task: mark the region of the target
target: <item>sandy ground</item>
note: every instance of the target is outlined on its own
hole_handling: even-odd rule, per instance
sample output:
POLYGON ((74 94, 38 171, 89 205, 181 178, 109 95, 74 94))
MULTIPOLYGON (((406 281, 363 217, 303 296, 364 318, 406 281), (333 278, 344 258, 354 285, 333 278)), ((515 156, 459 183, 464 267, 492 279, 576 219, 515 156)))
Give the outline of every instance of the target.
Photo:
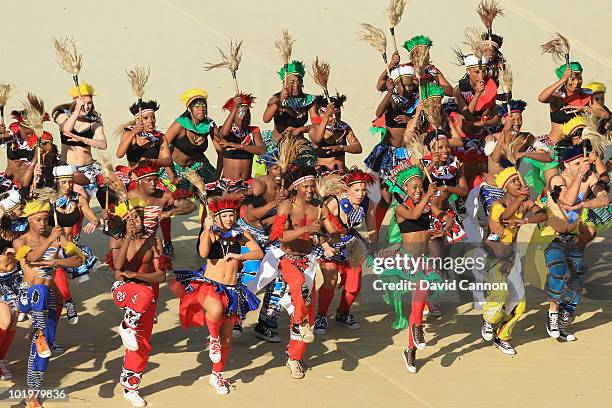
MULTIPOLYGON (((363 295, 354 310, 363 327, 358 333, 333 325, 327 336, 319 336, 307 353, 308 378, 299 382, 288 377, 283 346, 259 342, 250 332, 257 315, 248 316, 244 337, 235 340, 226 373, 237 385, 228 398, 217 397, 207 384, 211 364, 204 348, 206 329, 183 332, 178 325, 178 301, 164 285, 158 307, 159 322, 153 330, 153 351, 141 390, 151 406, 166 407, 197 405, 273 407, 331 406, 496 407, 608 406, 612 388, 608 379, 612 361, 608 338, 612 333, 610 300, 610 255, 606 237, 593 244, 587 252, 587 292, 574 327, 580 341, 561 345, 545 336, 543 294, 535 289, 528 290, 528 311, 514 332, 518 356, 508 357, 483 342, 479 337, 480 318, 466 301, 450 294, 442 304, 445 314, 441 319, 427 321, 428 348, 418 354, 420 371, 416 376, 406 372, 401 356, 408 334, 391 329, 392 311, 372 289, 371 276, 365 276, 363 295)), ((1 7, 4 34, 0 40, 0 81, 19 87, 7 110, 17 107, 28 91, 36 92, 50 107, 67 101, 71 79, 56 64, 50 36, 65 33, 75 36, 85 57, 82 80, 93 83, 99 91, 95 101, 106 123, 111 153, 117 146, 111 130, 130 117, 127 108, 133 99, 124 71, 136 65, 150 65, 152 73, 146 97, 159 99, 158 125, 165 129, 182 109, 178 97, 186 88, 198 86, 209 90, 211 116, 221 123, 224 118, 220 106, 234 92, 229 73, 221 71, 204 72, 203 62, 217 60, 215 46, 225 47, 229 38, 244 39, 244 54, 238 77, 241 88, 260 96, 253 115, 258 125, 268 96, 278 91, 280 59, 272 44, 286 26, 296 38, 293 56, 309 64, 316 55, 332 65, 330 87, 348 95, 344 118, 353 126, 367 153, 376 142, 366 133, 380 97, 373 84, 383 67, 378 55, 365 44, 356 41, 357 22, 365 21, 384 27, 386 1, 311 1, 302 3, 151 0, 147 2, 101 1, 55 1, 48 4, 32 1, 4 1, 1 7)), ((541 55, 538 47, 558 30, 568 35, 574 47, 573 56, 585 66, 585 81, 612 82, 612 48, 606 29, 612 6, 601 1, 554 1, 503 0, 507 16, 496 22, 495 29, 506 37, 503 51, 512 64, 516 77, 515 95, 529 101, 524 128, 539 134, 548 130, 547 107, 536 102, 538 91, 555 80, 551 57, 541 55)), ((67 352, 51 360, 45 385, 67 388, 71 402, 47 402, 48 407, 77 406, 97 407, 129 406, 119 395, 118 379, 123 350, 115 328, 122 317, 109 295, 113 275, 104 266, 86 284, 71 286, 81 315, 78 326, 70 326, 62 319, 58 337, 67 352)), ((462 69, 454 65, 450 45, 461 42, 465 25, 481 26, 472 1, 434 2, 412 0, 397 31, 400 42, 419 32, 429 34, 435 42, 431 57, 453 83, 462 76, 462 69)), ((192 255, 198 226, 192 218, 175 220, 176 268, 198 267, 200 261, 192 255)), ((22 323, 8 358, 16 378, 15 385, 2 382, 1 387, 23 387, 26 361, 26 325, 22 323)), ((106 251, 106 241, 100 234, 83 238, 102 259, 106 251)), ((311 78, 306 78, 306 92, 318 92, 311 78)), ((360 163, 364 156, 349 159, 349 163, 360 163)), ((280 327, 288 325, 284 315, 280 327)), ((56 128, 47 126, 57 136, 56 128)))

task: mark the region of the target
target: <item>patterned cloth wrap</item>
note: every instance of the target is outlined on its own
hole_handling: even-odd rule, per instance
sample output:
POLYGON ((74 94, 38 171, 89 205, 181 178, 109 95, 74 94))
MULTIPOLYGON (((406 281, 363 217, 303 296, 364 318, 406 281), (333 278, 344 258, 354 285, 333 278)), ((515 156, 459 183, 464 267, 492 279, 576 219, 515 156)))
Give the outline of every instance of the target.
POLYGON ((490 208, 492 204, 496 201, 500 199, 504 196, 504 192, 499 188, 495 186, 490 185, 485 182, 483 182, 480 187, 480 194, 479 198, 486 216, 488 217, 490 208))
POLYGON ((165 187, 165 190, 173 192, 179 189, 190 189, 192 185, 184 176, 188 169, 194 170, 202 179, 206 183, 210 183, 216 180, 216 170, 205 156, 202 161, 198 161, 187 167, 183 167, 174 162, 172 165, 174 172, 179 179, 178 185, 175 185, 170 182, 170 178, 163 166, 159 171, 160 180, 165 187))
POLYGON ((268 232, 255 227, 247 223, 244 219, 240 218, 237 222, 238 226, 249 233, 258 244, 261 248, 265 250, 268 245, 268 241, 270 236, 268 232))
POLYGON ((242 193, 246 193, 249 189, 250 185, 248 180, 237 180, 226 178, 219 178, 221 179, 205 184, 207 192, 208 197, 222 196, 224 194, 242 193))
POLYGON ((384 178, 388 177, 396 166, 410 158, 411 154, 410 150, 403 147, 395 147, 383 142, 381 142, 376 145, 372 151, 364 161, 365 165, 374 172, 379 172, 384 178))
POLYGON ((323 247, 319 245, 314 245, 313 250, 317 257, 326 261, 331 261, 339 263, 345 263, 349 261, 348 256, 349 254, 348 249, 349 245, 358 245, 366 251, 363 254, 367 253, 368 243, 355 228, 365 220, 367 211, 370 202, 368 197, 365 197, 358 207, 354 208, 347 197, 343 197, 339 202, 339 207, 345 214, 347 218, 347 224, 348 228, 344 234, 341 234, 341 241, 330 245, 336 252, 332 257, 325 256, 323 247))
MULTIPOLYGON (((207 290, 213 290, 220 298, 224 306, 226 316, 230 317, 235 316, 244 316, 250 311, 257 310, 260 303, 259 299, 240 281, 234 286, 225 285, 205 277, 206 264, 196 271, 182 270, 175 270, 176 281, 184 286, 184 291, 181 297, 181 309, 187 308, 192 309, 195 305, 194 315, 201 313, 203 316, 203 311, 198 300, 198 294, 200 287, 205 285, 212 286, 207 290)), ((203 317, 193 319, 194 322, 203 322, 203 317)), ((183 321, 183 325, 190 325, 183 321)))
POLYGON ((441 231, 446 228, 446 223, 444 220, 445 215, 450 215, 454 220, 454 224, 450 231, 446 235, 446 241, 449 243, 456 243, 461 241, 466 237, 466 233, 461 224, 461 222, 457 214, 453 210, 449 209, 436 215, 430 213, 430 221, 431 229, 441 231))
POLYGON ((18 298, 23 277, 22 272, 17 266, 13 271, 5 273, 0 273, 0 302, 8 304, 13 311, 18 310, 18 298))
POLYGON ((102 174, 102 168, 99 162, 92 160, 89 164, 81 166, 76 166, 76 171, 81 173, 89 180, 89 184, 82 186, 91 197, 103 183, 102 174))
MULTIPOLYGON (((65 272, 71 275, 72 279, 77 279, 77 278, 81 281, 87 280, 90 272, 94 271, 95 267, 98 262, 98 258, 94 254, 92 250, 89 246, 83 245, 77 245, 81 251, 86 257, 81 266, 74 268, 65 267, 65 272)), ((62 248, 62 257, 69 257, 65 253, 62 248)))

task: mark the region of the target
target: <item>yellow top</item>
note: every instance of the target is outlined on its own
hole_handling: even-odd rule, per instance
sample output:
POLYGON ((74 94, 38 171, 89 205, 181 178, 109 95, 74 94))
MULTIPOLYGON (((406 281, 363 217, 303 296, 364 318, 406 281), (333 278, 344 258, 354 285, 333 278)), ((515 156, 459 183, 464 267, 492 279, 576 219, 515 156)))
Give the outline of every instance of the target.
MULTIPOLYGON (((504 226, 503 231, 500 238, 501 243, 508 244, 514 242, 518 233, 519 228, 510 226, 504 226)), ((500 218, 502 214, 506 208, 499 202, 495 202, 491 207, 490 212, 490 216, 492 220, 500 224, 502 223, 500 218)), ((516 213, 513 218, 518 219, 523 219, 524 214, 520 213, 516 213)))

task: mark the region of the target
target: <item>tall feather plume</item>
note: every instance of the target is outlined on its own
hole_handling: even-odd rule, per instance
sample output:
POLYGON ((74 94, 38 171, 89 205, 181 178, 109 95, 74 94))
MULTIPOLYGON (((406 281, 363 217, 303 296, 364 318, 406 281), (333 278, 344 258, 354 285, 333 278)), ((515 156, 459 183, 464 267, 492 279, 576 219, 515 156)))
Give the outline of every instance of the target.
POLYGON ((477 11, 483 23, 489 32, 490 34, 492 31, 492 27, 494 19, 498 16, 504 16, 503 9, 499 5, 499 1, 495 0, 482 0, 478 6, 477 11))
POLYGON ((460 66, 464 65, 464 57, 466 56, 460 48, 461 47, 454 45, 456 46, 451 46, 451 50, 452 50, 458 64, 460 66))
POLYGON ((150 73, 150 68, 139 67, 135 67, 135 68, 126 72, 134 94, 140 101, 143 97, 145 92, 145 86, 148 81, 150 73))
POLYGON ((595 129, 589 126, 588 126, 582 130, 581 141, 590 141, 592 149, 595 150, 599 157, 604 157, 604 153, 606 149, 606 147, 610 144, 610 140, 605 136, 600 133, 595 129))
POLYGON ((368 246, 363 239, 354 239, 348 242, 346 247, 347 251, 347 261, 351 267, 356 267, 362 265, 368 253, 368 246))
POLYGON ((33 94, 28 93, 26 102, 24 104, 23 125, 33 130, 38 136, 42 136, 43 127, 43 123, 46 117, 44 109, 44 102, 33 94))
POLYGON ((308 152, 309 148, 308 141, 302 137, 292 137, 284 136, 279 142, 279 165, 282 172, 286 172, 291 164, 300 156, 308 152))
POLYGON ((465 31, 465 36, 466 40, 464 43, 469 47, 471 51, 477 59, 481 61, 484 53, 484 41, 479 31, 472 27, 468 27, 465 31))
POLYGON ((183 177, 193 185, 199 192, 200 196, 205 197, 207 195, 205 183, 195 170, 191 169, 187 169, 183 177))
POLYGON ((117 175, 108 157, 101 156, 100 160, 102 167, 102 172, 104 180, 104 184, 106 185, 108 190, 113 192, 120 202, 128 202, 128 193, 126 187, 124 183, 117 175))
POLYGON ((514 79, 513 80, 513 75, 511 67, 509 63, 505 63, 507 64, 502 64, 499 68, 499 78, 500 86, 506 94, 510 94, 512 91, 514 79))
POLYGON ((221 48, 217 48, 221 57, 221 61, 217 63, 205 63, 205 70, 208 71, 218 68, 226 68, 234 74, 237 72, 240 64, 242 55, 241 50, 242 41, 236 42, 230 40, 229 48, 229 52, 226 54, 221 48))
POLYGON ((517 162, 516 158, 516 154, 521 146, 523 145, 528 137, 528 134, 518 133, 505 147, 505 156, 513 165, 517 162))
POLYGON ((419 79, 422 77, 425 70, 430 63, 428 53, 429 47, 417 46, 413 50, 410 54, 411 63, 412 63, 414 70, 416 74, 419 79))
POLYGON ((14 86, 6 84, 0 84, 0 107, 2 107, 6 106, 6 103, 11 96, 13 91, 14 91, 14 86))
POLYGON ((426 117, 429 122, 435 129, 439 129, 442 123, 442 113, 441 98, 435 97, 431 97, 423 101, 424 107, 424 113, 426 117))
POLYGON ((312 65, 313 76, 314 82, 318 85, 324 90, 326 97, 328 97, 328 83, 330 71, 330 67, 328 63, 321 61, 316 57, 312 65))
POLYGON ((386 54, 387 42, 386 36, 384 32, 376 27, 370 24, 366 23, 361 23, 362 31, 358 33, 359 39, 368 42, 371 46, 384 55, 386 54))
POLYGON ((35 189, 32 195, 35 200, 37 200, 50 203, 50 204, 54 205, 59 197, 59 195, 56 190, 52 188, 46 187, 47 188, 35 189))
POLYGON ((405 7, 407 0, 390 0, 390 4, 385 11, 385 15, 389 23, 389 27, 393 27, 393 28, 397 26, 401 20, 405 7))
POLYGON ((118 125, 112 133, 113 137, 121 137, 124 133, 126 128, 127 128, 131 127, 135 125, 135 119, 130 119, 130 120, 125 122, 125 123, 118 125))
POLYGON ((542 53, 552 54, 553 58, 558 61, 564 61, 568 62, 570 50, 570 44, 568 39, 564 36, 559 33, 556 33, 554 38, 547 42, 541 46, 542 53))
POLYGON ((52 41, 57 53, 57 60, 62 69, 74 76, 78 76, 82 67, 82 55, 78 53, 73 37, 54 37, 52 41))
POLYGON ((331 196, 329 195, 337 196, 346 191, 347 187, 346 183, 343 177, 337 173, 332 172, 325 175, 317 177, 316 182, 316 187, 318 194, 322 197, 331 196))
POLYGON ((291 58, 292 52, 292 48, 295 41, 289 33, 287 29, 283 29, 282 37, 274 43, 281 56, 283 60, 284 64, 288 64, 291 58))

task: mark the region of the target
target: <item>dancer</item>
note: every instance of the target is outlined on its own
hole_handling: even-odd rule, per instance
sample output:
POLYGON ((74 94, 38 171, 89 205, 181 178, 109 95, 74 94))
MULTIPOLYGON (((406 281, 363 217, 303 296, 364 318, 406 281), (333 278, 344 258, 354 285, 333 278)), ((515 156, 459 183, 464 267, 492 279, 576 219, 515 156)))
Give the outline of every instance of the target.
MULTIPOLYGON (((90 207, 85 197, 74 190, 75 167, 68 165, 62 165, 54 168, 53 173, 56 183, 55 187, 58 195, 53 207, 54 213, 49 216, 49 225, 54 228, 56 218, 58 224, 62 229, 63 236, 68 240, 77 243, 79 232, 74 226, 79 226, 81 214, 85 216, 89 222, 82 230, 87 234, 93 233, 100 224, 100 220, 96 216, 90 207)), ((78 313, 70 292, 65 268, 57 268, 54 279, 55 284, 61 296, 57 300, 57 304, 59 313, 65 307, 69 324, 74 324, 78 323, 78 313)), ((80 246, 81 251, 88 257, 78 270, 70 270, 74 278, 81 277, 89 273, 97 261, 90 248, 85 246, 80 246)), ((52 347, 58 347, 55 343, 52 347)))
POLYGON ((414 94, 416 89, 412 80, 414 72, 411 66, 400 66, 391 71, 391 78, 387 80, 387 92, 378 106, 376 113, 377 118, 384 118, 384 124, 374 124, 382 128, 382 139, 364 161, 365 165, 375 173, 379 179, 381 194, 381 198, 377 205, 376 212, 376 229, 379 231, 392 200, 391 194, 385 182, 392 170, 400 163, 408 159, 409 154, 404 146, 404 141, 407 125, 410 120, 410 116, 418 114, 418 108, 414 94))
POLYGON ((549 225, 554 230, 555 238, 544 251, 548 273, 546 279, 546 290, 549 306, 546 329, 550 337, 564 341, 573 341, 577 338, 567 330, 575 314, 575 310, 580 301, 584 283, 583 246, 580 240, 584 227, 581 214, 583 209, 599 208, 609 206, 609 201, 605 183, 600 182, 598 175, 590 171, 589 159, 585 155, 585 146, 581 142, 563 150, 560 155, 564 168, 561 173, 551 178, 549 184, 549 204, 553 209, 556 205, 561 208, 560 221, 549 225))
MULTIPOLYGON (((237 223, 242 228, 250 233, 264 251, 267 252, 271 246, 278 246, 279 242, 269 242, 270 229, 279 205, 287 196, 287 191, 283 186, 281 169, 279 163, 279 153, 277 148, 271 152, 266 152, 261 158, 267 167, 266 175, 256 177, 253 181, 243 203, 246 210, 237 223)), ((279 301, 286 290, 286 284, 280 275, 278 278, 267 285, 265 294, 262 303, 258 320, 254 330, 256 336, 268 342, 277 343, 282 341, 276 330, 278 326, 278 319, 281 308, 279 301)))
POLYGON ((362 153, 362 147, 359 141, 356 137, 351 127, 345 122, 341 120, 341 110, 343 105, 346 100, 346 96, 338 94, 336 96, 332 96, 328 99, 321 95, 317 96, 315 103, 317 110, 319 116, 312 119, 314 129, 309 133, 317 160, 317 167, 324 170, 346 172, 345 153, 358 154, 362 153))
POLYGON ((465 139, 463 149, 458 153, 458 157, 466 164, 466 177, 470 186, 478 174, 486 173, 486 158, 484 154, 484 139, 491 129, 496 128, 501 120, 494 110, 497 93, 497 87, 495 82, 492 78, 488 77, 485 69, 488 59, 484 56, 480 59, 471 54, 466 56, 461 56, 460 62, 466 67, 466 75, 454 89, 454 97, 457 104, 457 111, 460 116, 456 120, 465 139))
POLYGON ((19 192, 13 189, 8 191, 5 198, 0 201, 0 380, 9 380, 13 378, 6 359, 7 352, 15 336, 18 319, 18 303, 19 287, 22 281, 22 273, 18 266, 18 262, 15 258, 15 252, 12 246, 13 241, 20 233, 13 231, 11 227, 12 221, 21 214, 21 205, 19 192))
MULTIPOLYGON (((1 143, 6 144, 7 152, 7 166, 5 171, 6 177, 10 178, 16 182, 26 197, 33 180, 35 167, 37 163, 38 157, 36 153, 38 139, 33 130, 27 127, 24 123, 23 118, 25 111, 13 111, 11 115, 15 121, 6 129, 4 123, 0 123, 0 131, 1 143)), ((40 137, 46 140, 53 139, 52 135, 45 131, 40 137)))
POLYGON ((54 108, 52 112, 52 117, 59 127, 62 145, 61 152, 61 157, 64 162, 75 166, 76 170, 74 179, 75 183, 75 191, 83 195, 89 203, 98 188, 98 177, 101 173, 101 165, 93 159, 92 148, 106 151, 107 143, 102 120, 100 115, 95 109, 93 98, 95 91, 93 86, 85 83, 80 83, 78 90, 76 86, 69 90, 74 102, 61 105, 54 108))
POLYGON ((606 87, 603 83, 595 82, 591 82, 583 88, 592 91, 592 99, 604 108, 609 114, 608 118, 598 119, 597 131, 602 134, 608 134, 612 129, 612 125, 611 121, 612 117, 612 113, 609 108, 605 104, 605 99, 606 87))
MULTIPOLYGON (((305 286, 307 273, 312 272, 314 266, 314 261, 310 255, 313 249, 313 238, 315 234, 321 234, 323 225, 328 233, 335 233, 336 229, 331 220, 339 221, 331 214, 326 206, 318 207, 313 201, 316 192, 315 179, 316 171, 313 167, 295 165, 284 175, 289 187, 288 199, 279 204, 270 235, 270 241, 279 240, 284 254, 280 259, 279 268, 281 274, 288 287, 293 307, 290 324, 290 339, 287 349, 288 358, 287 363, 292 379, 302 379, 305 375, 305 368, 303 362, 303 356, 306 350, 306 344, 314 342, 314 334, 311 327, 314 323, 314 311, 316 299, 315 283, 313 277, 312 287, 305 286)), ((332 255, 326 251, 325 255, 332 255)))
POLYGON ((229 112, 228 116, 220 130, 221 138, 220 143, 223 149, 223 170, 222 177, 233 181, 246 180, 250 179, 254 155, 262 155, 265 151, 265 146, 262 139, 259 128, 255 126, 251 126, 251 107, 255 98, 250 94, 241 93, 227 100, 222 109, 229 112))
MULTIPOLYGON (((13 246, 16 252, 15 259, 19 261, 23 272, 23 280, 29 286, 20 292, 19 308, 22 313, 32 313, 33 320, 31 335, 32 340, 29 353, 26 381, 27 387, 32 390, 40 389, 51 352, 49 345, 53 343, 55 339, 56 317, 56 295, 51 286, 56 268, 77 267, 82 264, 84 256, 77 247, 62 235, 60 225, 51 229, 48 225, 48 220, 51 209, 49 202, 37 201, 31 201, 26 204, 21 215, 28 220, 29 230, 13 242, 13 246), (60 248, 66 257, 57 259, 60 248)), ((28 397, 28 403, 30 407, 42 407, 36 396, 28 397)))
POLYGON ((207 217, 199 239, 198 251, 201 257, 206 259, 206 264, 197 272, 175 271, 178 281, 186 285, 181 296, 180 316, 183 329, 189 326, 202 326, 206 324, 210 332, 209 349, 209 356, 213 364, 209 383, 218 394, 229 394, 229 383, 223 376, 223 368, 229 357, 232 337, 232 329, 239 314, 245 314, 249 311, 258 309, 259 301, 237 278, 243 261, 263 259, 263 251, 250 234, 236 225, 237 213, 241 200, 235 196, 228 195, 212 199, 208 204, 212 213, 207 217), (249 251, 241 255, 241 246, 246 246, 249 251))
MULTIPOLYGON (((582 79, 583 70, 582 66, 578 61, 573 61, 568 65, 564 64, 558 67, 555 72, 557 76, 558 80, 543 90, 538 97, 538 101, 550 105, 550 111, 551 129, 547 137, 552 140, 558 140, 562 138, 562 124, 568 122, 576 113, 585 112, 595 115, 599 119, 610 119, 611 115, 599 102, 593 99, 590 91, 584 92, 582 88, 583 78, 582 79)), ((551 179, 547 178, 547 182, 551 179)))
POLYGON ((308 118, 317 116, 316 109, 314 104, 315 96, 303 92, 303 78, 305 74, 304 62, 293 60, 286 67, 282 67, 279 72, 280 78, 283 83, 281 91, 273 95, 269 100, 263 116, 264 123, 268 123, 273 120, 275 128, 271 131, 266 131, 262 132, 262 137, 266 147, 266 151, 269 151, 276 147, 282 136, 287 135, 298 137, 310 131, 310 125, 306 125, 308 118))
MULTIPOLYGON (((451 232, 452 222, 448 222, 446 227, 440 231, 430 229, 431 200, 435 197, 436 187, 431 183, 425 193, 422 180, 422 172, 419 167, 413 166, 405 169, 398 173, 396 179, 398 184, 405 191, 406 199, 402 204, 397 206, 395 214, 401 234, 403 252, 412 257, 427 253, 428 244, 430 240, 444 237, 451 232)), ((422 321, 423 311, 427 303, 430 291, 420 282, 427 281, 441 280, 439 272, 432 268, 426 271, 423 265, 424 259, 422 259, 418 270, 404 271, 403 278, 417 283, 412 295, 411 311, 409 321, 409 347, 403 351, 403 356, 407 370, 413 373, 417 373, 416 360, 416 350, 426 348, 424 330, 422 321)))
MULTIPOLYGON (((161 170, 160 174, 162 181, 171 192, 177 189, 187 189, 191 188, 191 183, 184 178, 185 173, 187 169, 194 170, 206 184, 218 179, 223 164, 218 126, 208 115, 207 91, 197 88, 186 90, 180 97, 186 109, 171 125, 166 132, 165 139, 172 148, 172 165, 161 170), (209 139, 210 138, 217 153, 217 170, 212 166, 205 154, 208 147, 209 139)), ((164 254, 171 256, 175 253, 171 240, 171 220, 167 219, 161 223, 164 244, 164 254)))
POLYGON ((172 164, 172 159, 170 149, 163 133, 156 128, 156 113, 159 109, 159 105, 155 100, 150 100, 145 102, 132 104, 129 109, 134 116, 133 125, 126 126, 123 130, 123 134, 120 142, 117 148, 116 157, 121 158, 126 157, 130 167, 134 166, 143 159, 152 160, 157 160, 160 166, 167 167, 172 164))
POLYGON ((338 200, 329 200, 327 206, 332 214, 337 213, 341 229, 341 246, 333 246, 336 251, 341 251, 336 260, 322 260, 321 267, 324 281, 319 290, 319 299, 317 315, 315 320, 314 331, 318 334, 325 334, 328 329, 328 320, 327 313, 337 285, 337 276, 340 272, 342 287, 341 301, 335 316, 335 320, 353 330, 359 329, 360 325, 349 310, 357 297, 361 288, 362 266, 368 247, 377 241, 378 237, 375 220, 375 204, 371 202, 367 196, 367 186, 375 182, 374 176, 354 168, 344 176, 348 191, 338 200), (364 221, 368 232, 367 242, 356 229, 364 221))
POLYGON ((545 210, 539 207, 534 201, 529 198, 529 188, 522 183, 520 176, 515 167, 507 167, 498 173, 495 178, 496 186, 503 191, 503 196, 492 203, 488 222, 489 228, 489 234, 484 242, 487 263, 483 282, 499 285, 500 289, 489 290, 486 296, 486 301, 483 307, 483 322, 481 330, 482 337, 487 341, 493 340, 493 344, 505 354, 512 355, 517 353, 510 343, 512 337, 513 329, 525 310, 524 285, 516 241, 519 229, 523 225, 530 223, 538 223, 546 221, 547 217, 545 210))
POLYGON ((116 282, 112 285, 112 294, 116 305, 124 310, 124 316, 118 330, 124 346, 126 350, 119 382, 124 388, 123 397, 136 407, 143 407, 147 404, 138 392, 151 350, 151 337, 155 314, 157 297, 153 287, 165 281, 167 271, 172 269, 171 259, 164 255, 161 242, 155 235, 155 231, 147 227, 147 207, 138 206, 138 199, 131 198, 129 206, 122 202, 115 209, 114 215, 125 221, 125 235, 119 239, 113 240, 110 253, 106 258, 110 268, 115 271, 116 282))

